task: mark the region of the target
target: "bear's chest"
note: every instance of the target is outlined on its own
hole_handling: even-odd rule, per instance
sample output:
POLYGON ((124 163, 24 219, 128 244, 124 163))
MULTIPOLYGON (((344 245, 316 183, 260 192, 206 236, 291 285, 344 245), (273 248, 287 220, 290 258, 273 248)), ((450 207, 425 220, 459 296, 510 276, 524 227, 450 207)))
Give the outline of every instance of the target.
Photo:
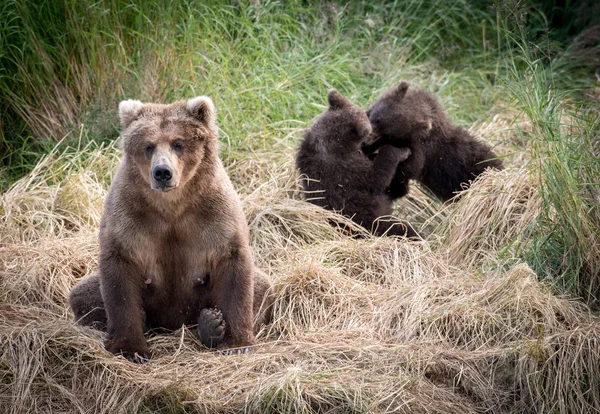
POLYGON ((210 238, 210 226, 201 226, 197 223, 189 221, 183 221, 177 224, 145 226, 133 247, 135 252, 136 260, 143 274, 144 284, 147 289, 156 292, 160 292, 162 296, 175 299, 184 297, 194 291, 194 289, 205 284, 207 276, 214 264, 218 255, 219 247, 219 242, 210 238))

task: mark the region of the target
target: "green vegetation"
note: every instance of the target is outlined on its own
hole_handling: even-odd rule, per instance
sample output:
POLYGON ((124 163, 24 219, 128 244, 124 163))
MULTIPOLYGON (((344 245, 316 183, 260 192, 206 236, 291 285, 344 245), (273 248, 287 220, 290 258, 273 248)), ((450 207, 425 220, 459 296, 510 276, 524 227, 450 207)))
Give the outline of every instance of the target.
POLYGON ((228 150, 267 149, 283 141, 291 142, 290 133, 319 113, 326 89, 334 86, 366 107, 382 89, 404 78, 440 94, 449 109, 464 124, 483 118, 497 99, 499 90, 493 86, 498 75, 499 50, 507 48, 499 34, 495 15, 485 8, 471 8, 466 0, 441 9, 436 1, 408 1, 377 6, 359 2, 346 4, 326 3, 312 7, 298 2, 285 3, 267 2, 228 4, 159 1, 135 3, 119 0, 97 2, 8 0, 1 11, 0 95, 2 99, 3 151, 2 164, 10 169, 3 174, 4 185, 32 167, 39 155, 52 149, 47 141, 72 144, 77 140, 80 123, 86 124, 87 140, 99 141, 113 140, 118 134, 116 107, 119 100, 132 97, 148 101, 170 101, 199 94, 212 95, 220 111, 219 120, 228 150))

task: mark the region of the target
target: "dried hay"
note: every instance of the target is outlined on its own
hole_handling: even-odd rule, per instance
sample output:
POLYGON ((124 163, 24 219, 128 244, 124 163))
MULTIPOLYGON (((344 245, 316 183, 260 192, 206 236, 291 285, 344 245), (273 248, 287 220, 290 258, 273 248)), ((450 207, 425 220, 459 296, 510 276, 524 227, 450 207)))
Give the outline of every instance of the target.
POLYGON ((415 243, 396 238, 351 238, 331 223, 349 226, 349 220, 301 201, 290 150, 269 156, 258 154, 230 162, 229 171, 242 197, 257 262, 273 276, 275 297, 274 320, 259 335, 259 343, 249 355, 225 356, 204 349, 189 328, 148 338, 153 357, 146 365, 135 365, 107 353, 102 346, 103 333, 75 326, 66 301, 72 285, 97 267, 97 227, 108 182, 107 165, 113 165, 118 152, 111 147, 85 159, 81 166, 55 155, 41 162, 36 170, 0 196, 1 224, 0 241, 0 412, 95 412, 358 412, 453 413, 500 412, 597 412, 600 408, 598 379, 600 375, 600 324, 582 304, 552 294, 525 264, 517 262, 511 242, 526 232, 539 209, 533 178, 523 169, 512 168, 483 175, 456 203, 443 206, 416 195, 431 211, 432 220, 430 241, 415 243))

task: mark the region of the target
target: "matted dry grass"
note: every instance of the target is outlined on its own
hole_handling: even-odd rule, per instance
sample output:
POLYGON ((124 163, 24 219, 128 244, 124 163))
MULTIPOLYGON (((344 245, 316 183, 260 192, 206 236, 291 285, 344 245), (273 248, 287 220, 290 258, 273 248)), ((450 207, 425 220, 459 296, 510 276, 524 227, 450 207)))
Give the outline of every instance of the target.
POLYGON ((600 323, 580 302, 554 296, 527 266, 514 258, 518 235, 525 234, 540 207, 533 179, 524 167, 483 175, 457 204, 446 206, 433 202, 416 188, 398 207, 398 211, 420 223, 429 236, 427 242, 411 243, 395 238, 351 238, 329 224, 333 221, 351 225, 341 217, 301 201, 291 149, 274 154, 249 154, 245 159, 229 160, 229 172, 243 200, 256 261, 269 272, 275 283, 274 321, 259 334, 259 343, 249 355, 225 356, 203 349, 190 329, 148 338, 153 357, 146 365, 135 365, 107 353, 102 346, 102 334, 73 324, 66 297, 77 280, 97 268, 97 231, 104 196, 119 154, 112 148, 73 157, 50 156, 0 198, 0 412, 15 413, 79 412, 84 413, 149 412, 377 412, 467 413, 486 412, 600 412, 600 323))

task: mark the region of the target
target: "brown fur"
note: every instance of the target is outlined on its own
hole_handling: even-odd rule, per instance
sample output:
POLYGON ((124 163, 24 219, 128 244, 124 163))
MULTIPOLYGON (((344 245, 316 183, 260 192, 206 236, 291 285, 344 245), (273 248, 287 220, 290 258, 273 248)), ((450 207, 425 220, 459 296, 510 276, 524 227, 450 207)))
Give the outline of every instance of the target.
MULTIPOLYGON (((106 199, 100 230, 100 257, 98 273, 84 279, 73 289, 70 301, 76 320, 85 325, 107 326, 108 338, 105 345, 110 352, 128 355, 149 355, 144 329, 178 329, 184 324, 197 324, 201 309, 214 307, 222 312, 226 325, 223 347, 247 346, 254 343, 253 315, 258 317, 257 325, 264 321, 259 310, 270 284, 268 277, 254 266, 249 244, 248 229, 239 199, 218 157, 218 144, 214 108, 209 98, 201 97, 168 105, 142 104, 138 101, 124 101, 120 106, 124 155, 106 199), (156 166, 168 166, 172 171, 172 179, 166 183, 155 180, 156 166)), ((265 309, 271 303, 267 297, 265 309)))
POLYGON ((385 193, 386 188, 390 185, 398 162, 409 157, 410 151, 406 149, 402 150, 389 146, 382 147, 376 157, 371 161, 361 150, 361 144, 371 132, 371 127, 365 112, 349 101, 335 90, 330 90, 328 94, 329 108, 315 120, 300 146, 296 159, 296 164, 303 177, 302 183, 307 200, 316 205, 339 212, 376 234, 398 235, 418 238, 416 231, 408 224, 391 217, 383 218, 392 214, 392 200, 385 193))
POLYGON ((502 169, 503 164, 489 147, 471 136, 464 128, 452 124, 438 103, 432 95, 424 91, 413 89, 408 90, 408 83, 402 82, 399 86, 383 93, 367 113, 374 130, 374 136, 380 137, 377 141, 363 148, 368 155, 384 144, 411 148, 412 154, 406 161, 399 163, 390 192, 396 196, 405 194, 407 190, 406 185, 408 179, 418 180, 433 192, 436 196, 445 201, 455 196, 456 192, 463 189, 488 167, 502 169))

